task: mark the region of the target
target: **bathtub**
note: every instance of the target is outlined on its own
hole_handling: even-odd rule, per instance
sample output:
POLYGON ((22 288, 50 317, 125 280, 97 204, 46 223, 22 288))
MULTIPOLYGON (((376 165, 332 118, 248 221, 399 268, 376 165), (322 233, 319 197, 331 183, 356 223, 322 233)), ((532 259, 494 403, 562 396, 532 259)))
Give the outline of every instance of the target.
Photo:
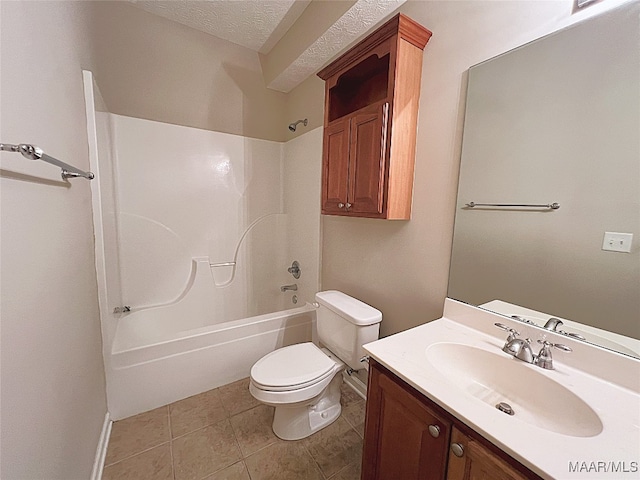
POLYGON ((315 308, 309 303, 300 307, 273 313, 223 323, 176 331, 175 326, 181 324, 181 318, 194 313, 183 305, 148 309, 124 315, 119 321, 111 353, 107 358, 107 391, 109 411, 112 420, 122 419, 229 383, 249 376, 251 366, 264 355, 280 347, 312 340, 315 326, 315 308), (174 329, 166 329, 167 325, 173 325, 174 329))

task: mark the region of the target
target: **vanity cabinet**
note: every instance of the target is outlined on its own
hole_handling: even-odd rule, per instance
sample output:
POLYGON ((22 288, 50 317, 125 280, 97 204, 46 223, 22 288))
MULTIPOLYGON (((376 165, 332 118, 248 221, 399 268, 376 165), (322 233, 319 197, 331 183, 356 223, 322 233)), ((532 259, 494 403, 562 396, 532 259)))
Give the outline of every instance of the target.
POLYGON ((449 457, 446 480, 465 480, 476 479, 499 480, 526 480, 534 477, 526 477, 478 441, 454 427, 451 436, 451 452, 449 457))
POLYGON ((325 81, 325 112, 324 125, 321 210, 323 214, 391 219, 409 219, 411 214, 417 121, 423 50, 431 35, 429 31, 400 13, 317 74, 325 81))
POLYGON ((393 479, 414 480, 439 480, 444 478, 452 424, 411 391, 407 385, 386 373, 375 363, 371 360, 367 397, 362 475, 362 480, 388 480, 393 479))
POLYGON ((362 480, 389 480, 393 479, 414 480, 462 480, 479 479, 494 480, 529 480, 541 478, 492 444, 371 358, 370 364, 366 411, 364 447, 362 466, 362 480))

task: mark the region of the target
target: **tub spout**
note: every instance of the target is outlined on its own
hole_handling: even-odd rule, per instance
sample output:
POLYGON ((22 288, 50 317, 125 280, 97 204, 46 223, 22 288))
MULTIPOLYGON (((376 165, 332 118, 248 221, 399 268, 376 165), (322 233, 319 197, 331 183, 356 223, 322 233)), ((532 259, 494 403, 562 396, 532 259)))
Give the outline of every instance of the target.
POLYGON ((295 284, 281 286, 280 288, 281 292, 292 291, 297 291, 298 289, 298 288, 297 284, 293 283, 295 284))

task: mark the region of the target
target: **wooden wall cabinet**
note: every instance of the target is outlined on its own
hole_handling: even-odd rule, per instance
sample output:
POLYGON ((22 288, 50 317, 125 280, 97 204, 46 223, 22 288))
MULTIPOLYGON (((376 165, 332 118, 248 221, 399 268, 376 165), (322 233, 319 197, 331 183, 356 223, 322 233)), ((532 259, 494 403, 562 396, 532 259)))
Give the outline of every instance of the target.
POLYGON ((411 216, 417 121, 423 50, 431 35, 429 31, 402 14, 398 14, 339 58, 317 74, 325 81, 325 105, 322 182, 322 214, 408 220, 411 216))
POLYGON ((392 479, 419 480, 532 480, 541 478, 509 456, 376 362, 371 360, 370 365, 366 412, 364 447, 361 480, 387 480, 392 479))

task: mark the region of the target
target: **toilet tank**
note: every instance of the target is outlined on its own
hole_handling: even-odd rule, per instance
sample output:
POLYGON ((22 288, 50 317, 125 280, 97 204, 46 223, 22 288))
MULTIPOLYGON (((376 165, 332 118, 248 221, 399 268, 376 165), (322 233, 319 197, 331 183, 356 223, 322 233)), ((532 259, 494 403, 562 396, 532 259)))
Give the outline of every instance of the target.
POLYGON ((382 313, 378 310, 363 302, 338 291, 332 290, 317 293, 315 297, 316 301, 319 305, 317 312, 317 327, 318 337, 321 343, 352 368, 357 370, 364 367, 360 360, 365 354, 362 345, 377 340, 379 335, 379 325, 382 319, 382 313))

